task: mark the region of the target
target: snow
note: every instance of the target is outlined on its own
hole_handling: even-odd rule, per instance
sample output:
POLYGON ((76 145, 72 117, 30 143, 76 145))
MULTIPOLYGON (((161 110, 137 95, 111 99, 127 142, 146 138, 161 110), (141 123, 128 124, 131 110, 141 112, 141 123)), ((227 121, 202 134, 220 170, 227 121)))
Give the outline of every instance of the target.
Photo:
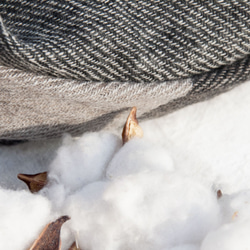
POLYGON ((0 224, 0 249, 24 249, 28 247, 32 244, 33 240, 40 234, 41 227, 44 227, 48 223, 51 218, 51 205, 49 201, 45 198, 41 196, 31 194, 25 191, 16 191, 4 189, 0 189, 0 217, 1 215, 0 224))
POLYGON ((63 225, 61 234, 62 248, 67 250, 72 243, 76 239, 82 249, 97 250, 123 250, 127 249, 146 250, 241 250, 250 249, 250 135, 249 131, 250 125, 249 111, 250 99, 250 81, 211 100, 186 107, 164 117, 140 123, 144 133, 144 138, 135 138, 122 145, 121 135, 122 127, 112 132, 102 131, 94 133, 87 133, 78 138, 72 138, 69 134, 58 140, 26 143, 14 146, 0 146, 0 249, 27 249, 38 236, 46 224, 65 214, 72 218, 63 225), (48 170, 49 176, 48 185, 36 194, 31 194, 25 185, 15 177, 20 173, 32 174, 48 170), (217 199, 217 192, 220 188, 223 197, 217 199))

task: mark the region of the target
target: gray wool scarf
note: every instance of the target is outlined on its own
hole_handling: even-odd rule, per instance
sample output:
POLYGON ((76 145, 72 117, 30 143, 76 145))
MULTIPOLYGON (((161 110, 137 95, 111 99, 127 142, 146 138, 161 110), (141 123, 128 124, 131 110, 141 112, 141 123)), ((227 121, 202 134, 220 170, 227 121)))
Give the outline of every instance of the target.
POLYGON ((138 119, 142 120, 161 116, 185 106, 211 97, 228 90, 249 78, 250 68, 250 1, 209 0, 201 1, 196 0, 182 1, 148 0, 54 0, 50 1, 38 0, 0 0, 0 140, 34 140, 59 137, 66 132, 76 135, 89 131, 118 128, 122 126, 131 107, 135 105, 138 109, 138 119))

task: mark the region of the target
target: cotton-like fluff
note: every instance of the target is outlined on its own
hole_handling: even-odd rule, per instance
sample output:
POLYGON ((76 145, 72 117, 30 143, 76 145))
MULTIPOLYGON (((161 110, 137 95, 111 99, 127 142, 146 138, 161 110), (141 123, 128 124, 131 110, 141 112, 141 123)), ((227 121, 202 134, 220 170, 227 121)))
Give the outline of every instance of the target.
POLYGON ((221 211, 221 219, 223 224, 233 222, 245 220, 250 220, 250 189, 249 189, 229 195, 225 194, 220 198, 219 203, 221 211))
POLYGON ((146 171, 174 171, 174 164, 172 159, 167 150, 155 144, 150 143, 148 140, 135 138, 134 139, 126 143, 113 158, 108 167, 106 172, 106 176, 110 179, 114 179, 121 176, 135 174, 139 172, 146 171))
POLYGON ((249 165, 250 159, 250 132, 249 134, 250 122, 249 110, 250 102, 250 81, 236 88, 232 91, 222 94, 211 100, 186 107, 161 118, 153 120, 140 124, 144 132, 144 136, 150 141, 160 144, 165 145, 168 149, 175 161, 175 167, 188 175, 192 176, 196 175, 205 180, 210 182, 227 193, 234 193, 245 189, 250 188, 250 169, 249 165))
POLYGON ((219 229, 208 234, 203 243, 201 247, 201 250, 213 250, 217 249, 222 250, 248 250, 250 245, 250 220, 243 220, 245 221, 240 221, 233 223, 225 224, 219 228, 219 229))
POLYGON ((40 233, 45 225, 50 222, 50 210, 51 212, 50 202, 46 198, 39 195, 34 195, 29 193, 25 191, 13 191, 4 189, 0 189, 0 213, 1 217, 0 222, 0 249, 22 250, 26 249, 31 246, 33 241, 37 238, 40 233))
POLYGON ((173 173, 157 172, 143 172, 132 175, 124 176, 112 181, 95 183, 87 186, 66 201, 66 206, 64 212, 70 215, 71 219, 70 224, 73 230, 77 233, 80 246, 84 249, 105 249, 109 250, 126 249, 167 249, 183 243, 195 243, 201 241, 209 231, 215 228, 218 223, 218 216, 219 208, 214 193, 208 188, 196 181, 173 173))
POLYGON ((200 249, 199 245, 191 244, 184 244, 182 245, 176 246, 170 249, 163 249, 166 250, 200 250, 200 249))
MULTIPOLYGON (((66 137, 62 146, 59 150, 57 157, 51 166, 49 185, 47 187, 47 194, 56 208, 60 210, 62 214, 67 214, 72 218, 67 225, 76 237, 81 249, 107 250, 138 249, 167 249, 171 247, 179 247, 184 244, 192 247, 203 239, 208 232, 217 226, 219 209, 215 194, 210 187, 206 185, 196 178, 187 177, 175 171, 173 160, 166 149, 156 144, 152 144, 146 139, 133 139, 121 147, 121 142, 116 136, 103 133, 89 133, 76 140, 66 137)), ((62 242, 65 243, 66 239, 62 236, 62 242)))
POLYGON ((75 140, 68 135, 64 139, 63 144, 58 151, 57 156, 51 166, 49 174, 50 179, 54 178, 59 182, 73 191, 84 185, 98 180, 104 175, 104 171, 107 165, 112 158, 116 151, 120 148, 121 144, 121 140, 116 136, 112 134, 106 133, 88 133, 75 140))
POLYGON ((249 239, 250 231, 250 190, 245 190, 229 195, 224 195, 220 198, 219 203, 221 211, 221 226, 216 230, 209 233, 206 237, 202 244, 201 250, 211 250, 215 249, 226 250, 243 250, 247 249, 250 245, 250 237, 249 239))
POLYGON ((121 146, 121 140, 115 135, 108 133, 88 133, 75 140, 69 135, 65 136, 62 146, 58 149, 57 155, 50 167, 49 176, 49 184, 46 190, 43 191, 49 196, 51 200, 58 204, 56 206, 61 206, 66 196, 85 185, 100 179, 105 176, 105 169, 115 153, 121 146))

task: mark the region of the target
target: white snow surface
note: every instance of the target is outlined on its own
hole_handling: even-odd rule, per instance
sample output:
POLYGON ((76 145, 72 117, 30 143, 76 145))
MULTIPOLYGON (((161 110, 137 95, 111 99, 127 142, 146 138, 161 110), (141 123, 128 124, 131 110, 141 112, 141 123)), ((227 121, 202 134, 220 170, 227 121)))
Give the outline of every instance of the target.
POLYGON ((87 133, 77 138, 66 135, 58 140, 25 143, 14 146, 0 146, 0 249, 26 250, 38 236, 46 224, 65 214, 72 218, 64 224, 61 231, 62 249, 67 250, 76 238, 81 250, 232 250, 250 250, 250 117, 249 113, 250 103, 250 81, 208 101, 189 106, 164 117, 140 123, 145 137, 133 139, 122 146, 121 127, 112 132, 103 131, 96 133, 87 133), (49 184, 37 194, 31 194, 24 183, 16 178, 18 173, 34 174, 48 170, 49 176, 49 184), (220 188, 223 197, 217 199, 217 192, 220 188))

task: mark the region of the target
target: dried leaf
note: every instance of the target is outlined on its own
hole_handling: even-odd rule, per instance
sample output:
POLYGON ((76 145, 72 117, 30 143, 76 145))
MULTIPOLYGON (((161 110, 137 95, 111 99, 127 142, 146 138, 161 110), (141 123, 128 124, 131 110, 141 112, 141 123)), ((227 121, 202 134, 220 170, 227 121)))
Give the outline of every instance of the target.
POLYGON ((222 196, 222 192, 223 191, 219 190, 217 192, 217 197, 219 200, 222 196))
POLYGON ((124 144, 130 140, 131 139, 135 137, 139 137, 139 138, 143 137, 143 131, 141 127, 140 127, 136 118, 136 111, 137 111, 136 107, 133 107, 130 113, 124 126, 122 134, 123 144, 124 144))
POLYGON ((70 250, 82 250, 78 247, 80 246, 77 246, 76 242, 74 242, 69 249, 70 250))
POLYGON ((44 173, 33 174, 35 175, 22 174, 18 174, 18 178, 26 183, 30 191, 33 193, 40 191, 47 183, 47 172, 42 172, 44 173))
POLYGON ((29 249, 30 250, 60 250, 61 248, 60 233, 63 223, 70 219, 68 216, 62 216, 55 221, 46 225, 43 231, 42 232, 33 244, 29 249))

